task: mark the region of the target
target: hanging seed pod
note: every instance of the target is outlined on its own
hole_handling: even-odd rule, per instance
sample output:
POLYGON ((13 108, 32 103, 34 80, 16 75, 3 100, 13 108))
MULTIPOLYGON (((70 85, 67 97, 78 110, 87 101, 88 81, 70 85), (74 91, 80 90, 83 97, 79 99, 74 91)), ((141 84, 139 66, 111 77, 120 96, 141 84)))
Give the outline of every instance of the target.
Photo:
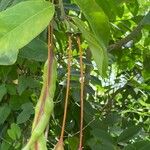
POLYGON ((54 149, 55 150, 64 150, 64 144, 62 140, 59 140, 54 149))

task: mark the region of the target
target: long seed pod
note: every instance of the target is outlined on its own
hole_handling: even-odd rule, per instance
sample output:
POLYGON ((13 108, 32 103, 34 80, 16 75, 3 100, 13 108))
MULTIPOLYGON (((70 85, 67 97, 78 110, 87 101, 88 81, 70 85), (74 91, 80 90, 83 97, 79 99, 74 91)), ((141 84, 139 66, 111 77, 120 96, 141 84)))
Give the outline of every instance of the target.
POLYGON ((63 145, 63 140, 65 128, 67 113, 68 102, 70 87, 70 82, 71 66, 72 48, 72 43, 71 36, 69 33, 68 42, 68 59, 67 63, 68 67, 67 80, 67 85, 66 94, 65 101, 64 110, 63 121, 62 125, 61 134, 60 138, 54 149, 55 150, 61 150, 65 149, 63 147, 64 143, 63 145))
POLYGON ((84 75, 83 70, 84 72, 83 65, 83 57, 81 45, 80 37, 78 34, 77 39, 77 40, 80 56, 80 82, 81 86, 80 97, 80 137, 79 146, 78 150, 82 150, 83 138, 83 113, 84 109, 83 111, 84 104, 83 100, 84 92, 84 75))
POLYGON ((48 59, 45 64, 44 68, 43 81, 43 85, 40 97, 35 109, 35 115, 32 127, 32 131, 31 136, 27 144, 23 149, 24 150, 46 150, 46 138, 44 137, 44 133, 49 121, 50 117, 50 116, 52 113, 54 105, 53 101, 56 85, 57 70, 57 66, 56 61, 54 57, 52 43, 52 29, 49 25, 48 30, 48 59))
MULTIPOLYGON (((40 98, 37 105, 35 109, 35 116, 32 129, 32 133, 27 145, 26 146, 23 150, 30 150, 30 148, 39 138, 44 132, 49 121, 50 116, 53 110, 54 105, 53 103, 53 99, 56 86, 56 74, 57 76, 56 69, 56 62, 54 59, 52 63, 51 78, 51 83, 49 89, 46 88, 47 82, 47 80, 44 80, 43 86, 40 98)), ((47 73, 47 64, 46 62, 45 66, 43 78, 45 79, 45 77, 47 73)))

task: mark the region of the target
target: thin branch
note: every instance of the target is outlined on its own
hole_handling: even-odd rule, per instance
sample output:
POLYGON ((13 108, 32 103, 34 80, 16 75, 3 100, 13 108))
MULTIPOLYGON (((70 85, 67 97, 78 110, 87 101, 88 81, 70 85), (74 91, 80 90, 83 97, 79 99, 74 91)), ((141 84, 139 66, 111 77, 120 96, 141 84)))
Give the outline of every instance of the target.
POLYGON ((137 27, 128 35, 124 38, 118 41, 114 44, 108 46, 108 51, 111 51, 115 49, 119 49, 130 41, 135 39, 140 33, 140 31, 141 31, 143 26, 142 26, 140 22, 137 27))

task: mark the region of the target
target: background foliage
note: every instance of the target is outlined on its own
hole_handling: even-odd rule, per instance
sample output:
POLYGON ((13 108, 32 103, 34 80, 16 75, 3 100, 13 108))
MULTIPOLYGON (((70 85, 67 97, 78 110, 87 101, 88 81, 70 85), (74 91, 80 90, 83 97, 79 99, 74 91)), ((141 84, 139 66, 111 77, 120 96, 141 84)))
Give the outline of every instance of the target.
MULTIPOLYGON (((150 69, 150 53, 149 48, 150 38, 149 29, 150 19, 149 8, 150 2, 147 0, 96 0, 97 3, 108 18, 110 33, 106 33, 106 39, 109 38, 109 43, 105 42, 105 46, 100 47, 108 52, 108 64, 107 75, 102 79, 103 72, 98 73, 99 67, 95 62, 97 61, 105 65, 107 58, 102 63, 102 55, 98 55, 94 62, 89 47, 93 49, 93 45, 90 47, 89 41, 93 40, 93 33, 90 37, 89 31, 82 30, 81 24, 74 23, 74 26, 78 27, 83 34, 82 46, 84 50, 85 78, 85 87, 84 126, 84 150, 117 150, 121 149, 126 150, 147 150, 150 146, 150 69)), ((14 65, 4 66, 0 65, 0 150, 11 150, 13 149, 20 150, 26 142, 29 136, 34 115, 34 106, 36 105, 42 85, 42 72, 44 63, 47 57, 47 38, 46 40, 47 31, 45 30, 27 45, 20 49, 17 60, 14 65)), ((57 85, 54 102, 55 106, 53 116, 50 121, 50 128, 48 140, 48 148, 52 149, 56 143, 61 131, 61 125, 63 113, 66 87, 67 58, 66 54, 67 42, 67 31, 66 24, 63 19, 62 7, 61 3, 56 8, 57 12, 55 16, 54 28, 55 40, 55 52, 58 64, 58 72, 57 85)), ((77 44, 74 37, 73 48, 73 58, 71 74, 71 89, 69 103, 67 123, 65 134, 65 149, 72 150, 76 150, 78 146, 79 136, 79 117, 80 109, 79 105, 80 95, 80 84, 79 80, 80 74, 78 52, 77 44)), ((83 16, 80 12, 79 7, 72 1, 68 0, 64 0, 65 15, 72 17, 78 16, 79 20, 85 25, 84 21, 89 21, 86 12, 91 9, 90 4, 86 3, 86 10, 83 16)), ((0 12, 24 0, 0 0, 0 12)), ((106 26, 102 26, 103 32, 105 31, 106 26)), ((73 24, 71 20, 69 25, 73 24)), ((92 29, 93 32, 97 32, 92 29)), ((100 37, 102 35, 96 35, 100 37)), ((42 21, 44 21, 44 16, 42 21)))

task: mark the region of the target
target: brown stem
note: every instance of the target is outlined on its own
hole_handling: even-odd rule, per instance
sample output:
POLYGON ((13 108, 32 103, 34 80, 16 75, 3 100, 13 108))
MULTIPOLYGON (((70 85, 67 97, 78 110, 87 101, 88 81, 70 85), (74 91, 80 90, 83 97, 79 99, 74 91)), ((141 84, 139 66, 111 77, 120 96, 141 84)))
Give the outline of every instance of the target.
POLYGON ((71 67, 71 58, 72 48, 72 44, 71 35, 69 35, 68 44, 69 44, 68 49, 68 60, 67 65, 68 63, 68 68, 67 83, 66 96, 65 100, 64 113, 62 127, 60 139, 60 141, 63 141, 65 127, 66 121, 67 111, 68 101, 70 86, 70 81, 71 67))
MULTIPOLYGON (((48 67, 47 71, 46 84, 44 91, 44 93, 41 104, 40 110, 36 120, 36 124, 34 128, 35 128, 40 120, 41 117, 43 113, 45 104, 46 98, 47 97, 49 92, 48 90, 51 83, 50 82, 51 76, 52 70, 51 72, 52 68, 52 65, 54 56, 53 51, 53 29, 51 25, 49 25, 48 28, 48 67)), ((35 145, 35 150, 38 150, 38 143, 36 140, 35 145)))
POLYGON ((140 33, 142 29, 142 27, 143 27, 140 23, 131 33, 124 38, 118 41, 114 44, 109 45, 107 49, 109 50, 107 51, 111 51, 115 49, 119 49, 130 41, 136 39, 136 38, 140 33))
POLYGON ((80 115, 80 135, 79 148, 77 149, 82 150, 83 138, 83 110, 84 104, 83 100, 84 94, 84 81, 83 66, 83 61, 82 54, 83 56, 82 51, 81 45, 80 36, 77 36, 77 40, 80 56, 80 77, 81 89, 80 93, 81 91, 80 96, 80 112, 81 110, 80 115))
POLYGON ((54 56, 53 47, 53 28, 50 24, 48 27, 48 68, 47 72, 48 70, 47 75, 47 91, 48 89, 48 88, 50 85, 51 69, 51 65, 53 61, 54 56))

